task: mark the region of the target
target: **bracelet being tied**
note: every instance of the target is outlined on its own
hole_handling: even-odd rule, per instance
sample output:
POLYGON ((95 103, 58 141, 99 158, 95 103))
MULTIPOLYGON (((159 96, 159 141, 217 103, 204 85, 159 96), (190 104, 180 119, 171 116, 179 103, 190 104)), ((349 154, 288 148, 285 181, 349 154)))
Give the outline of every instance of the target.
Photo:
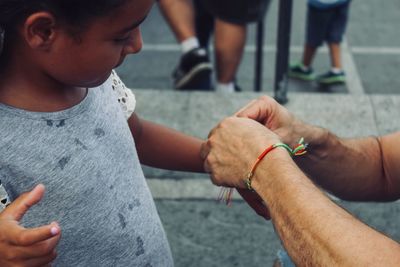
MULTIPOLYGON (((252 166, 251 170, 247 174, 244 180, 244 182, 248 190, 253 190, 251 183, 256 169, 258 165, 265 156, 270 152, 276 148, 281 147, 287 150, 291 157, 304 155, 307 151, 306 152, 307 145, 304 141, 304 138, 301 138, 296 146, 292 148, 286 144, 282 143, 277 143, 270 146, 265 149, 258 157, 252 166)), ((233 188, 222 188, 218 197, 218 201, 224 202, 228 205, 230 205, 232 201, 233 188)))

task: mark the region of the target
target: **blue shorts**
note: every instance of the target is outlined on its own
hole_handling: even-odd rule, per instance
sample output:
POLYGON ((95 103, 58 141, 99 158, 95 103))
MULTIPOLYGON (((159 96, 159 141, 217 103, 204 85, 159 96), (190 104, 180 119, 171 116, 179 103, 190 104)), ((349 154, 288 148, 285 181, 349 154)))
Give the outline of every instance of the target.
POLYGON ((314 47, 318 47, 322 45, 325 41, 328 43, 341 43, 346 29, 348 18, 349 10, 349 6, 350 2, 327 9, 319 9, 308 4, 307 24, 307 28, 306 39, 307 45, 314 47))

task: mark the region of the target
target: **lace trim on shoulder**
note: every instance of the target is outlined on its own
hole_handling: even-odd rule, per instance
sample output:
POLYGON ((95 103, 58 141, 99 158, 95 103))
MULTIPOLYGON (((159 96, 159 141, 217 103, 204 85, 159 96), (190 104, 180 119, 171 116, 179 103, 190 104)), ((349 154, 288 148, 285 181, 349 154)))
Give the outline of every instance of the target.
POLYGON ((127 88, 116 73, 114 70, 111 75, 112 89, 116 92, 118 99, 118 101, 123 111, 126 118, 127 119, 129 119, 133 113, 135 109, 136 105, 136 100, 135 96, 131 90, 131 89, 127 88))

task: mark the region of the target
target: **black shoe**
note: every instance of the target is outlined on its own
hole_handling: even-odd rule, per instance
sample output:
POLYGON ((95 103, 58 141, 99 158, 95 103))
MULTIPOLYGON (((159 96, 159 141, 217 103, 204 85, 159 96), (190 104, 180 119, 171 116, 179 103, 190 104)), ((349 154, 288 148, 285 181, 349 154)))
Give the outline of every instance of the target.
POLYGON ((234 91, 237 92, 242 92, 243 91, 241 87, 235 82, 234 87, 234 91))
POLYGON ((212 65, 209 60, 207 52, 204 48, 196 48, 186 53, 182 56, 179 64, 175 70, 172 75, 173 79, 174 87, 180 90, 211 90, 211 79, 212 65))

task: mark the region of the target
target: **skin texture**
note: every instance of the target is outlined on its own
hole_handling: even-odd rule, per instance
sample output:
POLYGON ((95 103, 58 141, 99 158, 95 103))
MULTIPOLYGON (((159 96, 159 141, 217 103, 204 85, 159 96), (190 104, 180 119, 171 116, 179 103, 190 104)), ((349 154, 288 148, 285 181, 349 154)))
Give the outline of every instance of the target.
MULTIPOLYGON (((328 43, 329 51, 330 52, 331 66, 334 68, 342 69, 341 55, 341 52, 340 43, 328 43)), ((309 67, 311 66, 316 53, 318 48, 306 44, 304 47, 302 62, 304 66, 309 67)))
POLYGON ((397 266, 400 261, 400 248, 399 244, 364 224, 330 200, 314 183, 335 194, 348 200, 381 201, 397 200, 400 196, 400 169, 396 163, 400 161, 400 152, 394 148, 399 146, 400 132, 378 138, 341 139, 324 129, 305 124, 268 96, 255 100, 232 117, 223 120, 210 134, 207 144, 203 146, 202 156, 206 159, 205 168, 212 173, 211 177, 215 184, 220 185, 244 188, 243 177, 260 153, 268 146, 281 140, 293 146, 301 136, 309 143, 308 153, 294 162, 285 150, 277 148, 268 154, 258 166, 252 181, 252 187, 268 207, 274 226, 290 256, 298 266, 397 266))
MULTIPOLYGON (((81 102, 87 94, 87 88, 100 85, 109 78, 112 69, 121 64, 127 55, 139 52, 142 45, 141 33, 138 27, 145 18, 153 4, 151 0, 131 0, 106 16, 95 19, 77 36, 73 35, 49 12, 37 12, 29 16, 20 27, 18 41, 11 53, 9 63, 0 74, 0 101, 5 104, 27 110, 41 112, 54 112, 69 108, 81 102)), ((61 230, 57 223, 53 223, 33 229, 25 229, 17 223, 28 210, 42 199, 45 189, 42 184, 29 192, 20 196, 0 214, 0 266, 49 266, 56 257, 56 247, 61 237, 61 230)), ((202 171, 203 167, 200 152, 201 141, 156 124, 140 120, 134 113, 128 122, 138 147, 139 158, 145 163, 153 166, 190 171, 202 171)))

